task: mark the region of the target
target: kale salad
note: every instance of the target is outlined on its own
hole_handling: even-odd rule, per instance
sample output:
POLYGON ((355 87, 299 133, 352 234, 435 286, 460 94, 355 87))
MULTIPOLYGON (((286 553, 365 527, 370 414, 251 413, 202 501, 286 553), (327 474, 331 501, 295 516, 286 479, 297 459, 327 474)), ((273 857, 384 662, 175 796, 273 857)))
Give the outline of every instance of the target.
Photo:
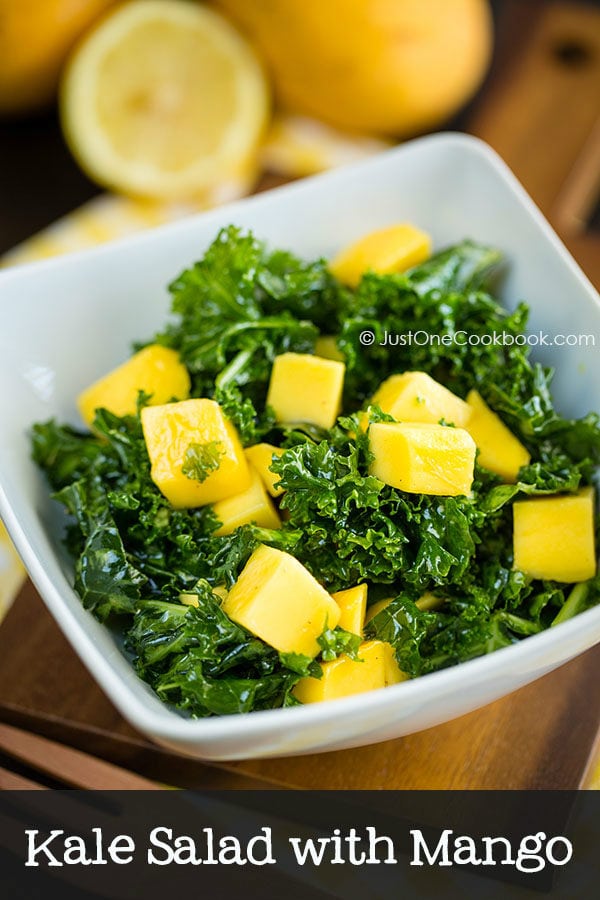
POLYGON ((138 344, 130 361, 93 387, 80 406, 87 428, 50 421, 33 426, 33 456, 68 515, 65 542, 74 563, 74 586, 87 610, 119 631, 133 666, 163 701, 194 717, 246 712, 333 698, 417 677, 511 645, 580 613, 600 601, 595 545, 598 522, 592 478, 600 461, 600 417, 594 413, 577 420, 564 419, 553 408, 550 370, 531 360, 525 341, 528 307, 507 311, 491 293, 503 267, 500 252, 467 239, 399 272, 383 272, 363 261, 364 276, 354 280, 324 260, 307 262, 286 251, 269 249, 253 235, 232 226, 221 231, 202 259, 171 282, 172 317, 162 332, 138 344), (515 338, 496 343, 483 337, 500 333, 515 338), (477 337, 462 341, 453 339, 458 333, 477 337))

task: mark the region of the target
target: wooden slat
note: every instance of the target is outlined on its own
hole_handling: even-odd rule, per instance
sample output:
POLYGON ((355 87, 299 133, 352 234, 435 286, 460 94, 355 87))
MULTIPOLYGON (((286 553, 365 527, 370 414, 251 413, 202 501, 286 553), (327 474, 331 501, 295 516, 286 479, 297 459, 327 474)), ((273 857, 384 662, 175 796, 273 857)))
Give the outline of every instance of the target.
POLYGON ((63 784, 73 787, 91 790, 160 790, 163 786, 119 767, 82 752, 15 727, 0 723, 0 751, 38 771, 51 776, 63 784))
POLYGON ((28 790, 46 790, 47 788, 41 784, 26 778, 3 767, 0 767, 0 790, 14 790, 19 791, 28 790))
MULTIPOLYGON (((567 234, 582 234, 586 230, 588 222, 598 202, 600 195, 600 113, 594 127, 571 171, 567 176, 549 213, 560 230, 567 234)), ((598 246, 600 239, 597 235, 595 240, 598 246)), ((600 86, 598 92, 600 97, 600 86)))
POLYGON ((516 173, 536 202, 553 221, 561 215, 557 202, 584 153, 597 152, 589 143, 597 127, 600 110, 600 12, 590 6, 549 2, 521 55, 520 60, 499 78, 493 80, 469 122, 469 129, 494 147, 516 173))

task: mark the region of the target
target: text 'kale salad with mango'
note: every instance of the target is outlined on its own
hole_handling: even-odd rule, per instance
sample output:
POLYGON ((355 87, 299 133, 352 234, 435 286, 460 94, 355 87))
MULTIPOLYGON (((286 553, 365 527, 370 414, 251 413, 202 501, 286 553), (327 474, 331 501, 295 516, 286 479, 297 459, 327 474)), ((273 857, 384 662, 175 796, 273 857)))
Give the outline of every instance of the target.
POLYGON ((33 426, 33 454, 70 517, 65 540, 75 562, 75 588, 87 610, 120 630, 137 671, 164 701, 194 716, 230 714, 337 698, 393 684, 494 651, 563 621, 600 601, 595 542, 598 523, 592 479, 600 458, 600 420, 596 414, 569 421, 555 413, 550 394, 551 371, 531 362, 524 343, 418 341, 389 347, 383 336, 417 331, 431 335, 524 335, 528 308, 508 312, 488 292, 502 260, 496 251, 469 240, 431 256, 428 236, 408 224, 369 234, 331 261, 304 262, 286 251, 270 251, 252 235, 233 227, 222 230, 203 258, 171 283, 174 317, 164 330, 78 398, 85 431, 51 421, 33 426))

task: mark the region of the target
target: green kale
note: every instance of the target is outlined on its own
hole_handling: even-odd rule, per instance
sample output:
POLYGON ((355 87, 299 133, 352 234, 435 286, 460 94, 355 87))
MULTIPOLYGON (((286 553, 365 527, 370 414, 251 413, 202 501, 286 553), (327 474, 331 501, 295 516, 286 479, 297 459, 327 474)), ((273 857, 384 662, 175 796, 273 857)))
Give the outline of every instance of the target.
MULTIPOLYGON (((193 396, 215 398, 246 446, 265 440, 284 450, 270 465, 284 491, 278 501, 282 522, 277 530, 245 524, 228 535, 217 535, 219 523, 211 508, 174 509, 153 483, 139 413, 150 398, 140 392, 136 414, 122 417, 98 409, 91 434, 51 421, 33 426, 33 455, 67 514, 65 543, 74 561, 74 585, 87 609, 120 630, 137 671, 167 703, 196 717, 294 705, 293 687, 301 677, 321 675, 321 664, 344 654, 356 659, 360 638, 338 628, 322 632, 318 659, 277 651, 227 617, 214 588, 233 586, 253 551, 262 543, 292 553, 330 592, 368 581, 370 602, 392 599, 366 626, 365 636, 390 642, 401 666, 412 678, 502 648, 562 622, 600 602, 600 576, 576 587, 533 579, 513 568, 512 505, 519 498, 571 492, 591 483, 600 460, 600 418, 594 413, 576 421, 560 417, 551 398, 551 371, 531 361, 528 347, 516 340, 527 328, 527 307, 505 310, 488 291, 502 268, 498 251, 467 240, 402 275, 367 274, 353 292, 336 282, 323 261, 305 262, 284 251, 271 251, 249 234, 232 227, 221 231, 202 259, 171 283, 174 319, 154 340, 177 350, 191 375, 193 396), (360 411, 386 376, 406 370, 425 371, 463 398, 473 387, 527 447, 532 458, 510 485, 477 464, 471 496, 443 497, 408 494, 384 484, 371 474, 368 425, 391 417, 372 405, 366 425, 360 411), (274 358, 284 352, 312 353, 319 334, 333 335, 346 363, 342 417, 332 429, 278 423, 265 401, 274 358), (462 332, 482 337, 502 332, 515 339, 502 343, 435 340, 442 334, 456 339, 462 332), (418 600, 430 590, 443 602, 434 609, 422 609, 418 600), (406 337, 395 346, 385 346, 385 333, 406 337), (362 343, 359 335, 368 329, 374 341, 362 343)), ((192 436, 182 471, 200 482, 219 466, 219 442, 195 442, 192 436)))
POLYGON ((220 461, 223 454, 222 443, 219 441, 211 441, 203 443, 191 443, 186 450, 184 462, 181 470, 184 475, 192 480, 202 483, 207 479, 210 474, 218 469, 220 465, 220 461))
POLYGON ((318 663, 312 658, 303 654, 288 652, 289 653, 280 652, 279 657, 283 666, 299 675, 303 677, 321 677, 322 671, 318 663))
POLYGON ((329 440, 302 443, 287 449, 271 466, 285 491, 280 506, 288 511, 289 518, 278 542, 281 547, 289 536, 288 549, 330 590, 335 591, 363 581, 392 586, 411 584, 424 590, 433 582, 442 584, 465 573, 475 550, 472 528, 481 514, 470 498, 445 498, 406 494, 384 484, 368 472, 370 457, 367 437, 355 439, 340 426, 332 432, 329 440))
POLYGON ((271 410, 267 408, 259 414, 250 398, 244 396, 240 388, 234 383, 230 381, 225 387, 217 383, 214 395, 214 399, 219 403, 224 413, 235 427, 244 446, 251 445, 257 443, 275 427, 275 418, 271 410))
POLYGON ((358 652, 361 641, 361 637, 338 627, 334 629, 327 628, 317 639, 318 643, 321 648, 321 656, 324 661, 331 661, 343 654, 354 660, 359 660, 358 652))
POLYGON ((231 386, 244 389, 244 398, 250 400, 256 408, 263 409, 272 364, 276 355, 289 351, 304 353, 313 352, 319 329, 334 316, 339 322, 345 293, 328 272, 323 262, 306 264, 288 253, 271 253, 251 235, 231 227, 222 230, 201 261, 181 274, 170 286, 177 322, 155 339, 177 349, 193 377, 193 396, 213 396, 216 390, 223 392, 231 386))
POLYGON ((126 635, 126 644, 139 674, 148 681, 162 698, 195 716, 243 712, 282 704, 301 675, 297 659, 287 659, 231 621, 222 610, 207 581, 199 581, 193 590, 198 606, 187 606, 179 602, 145 601, 139 604, 131 627, 126 635))

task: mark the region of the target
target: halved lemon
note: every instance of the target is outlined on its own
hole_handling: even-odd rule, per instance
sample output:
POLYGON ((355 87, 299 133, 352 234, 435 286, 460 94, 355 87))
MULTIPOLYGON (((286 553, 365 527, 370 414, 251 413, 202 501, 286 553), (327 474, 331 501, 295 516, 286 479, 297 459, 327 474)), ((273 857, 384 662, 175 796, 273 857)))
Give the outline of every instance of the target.
POLYGON ((251 48, 227 21, 209 9, 188 0, 133 0, 110 13, 76 49, 64 75, 61 93, 61 113, 66 139, 83 169, 97 182, 130 195, 169 199, 197 197, 217 184, 237 179, 252 169, 269 113, 269 91, 263 71, 251 48))

